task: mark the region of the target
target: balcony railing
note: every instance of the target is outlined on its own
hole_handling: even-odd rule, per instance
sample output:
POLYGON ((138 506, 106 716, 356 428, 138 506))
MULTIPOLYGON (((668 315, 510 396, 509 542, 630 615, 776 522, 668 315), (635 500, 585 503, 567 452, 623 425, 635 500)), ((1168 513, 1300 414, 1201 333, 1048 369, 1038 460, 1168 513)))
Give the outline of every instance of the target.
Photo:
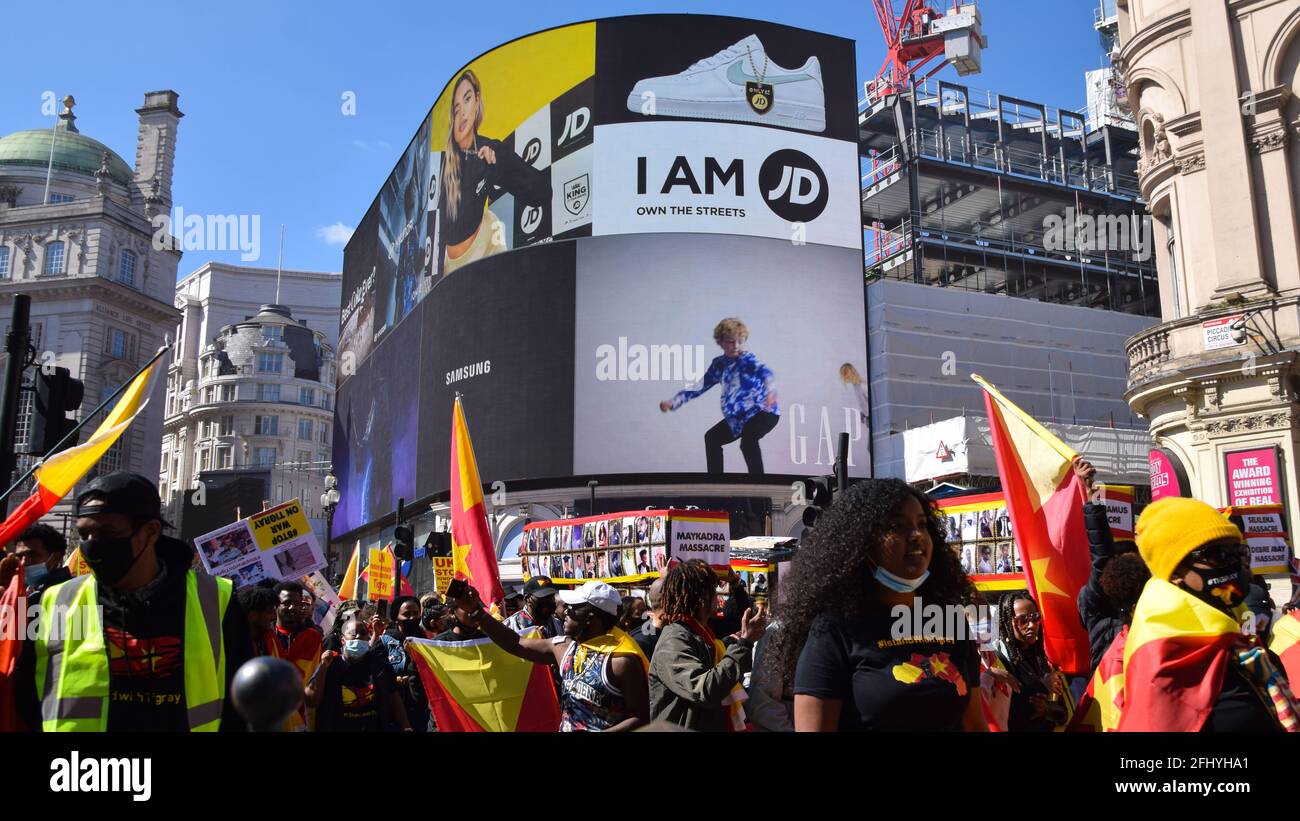
POLYGON ((1141 380, 1158 369, 1171 358, 1171 349, 1169 339, 1171 329, 1166 325, 1158 325, 1138 334, 1130 340, 1127 349, 1129 361, 1129 385, 1141 380))

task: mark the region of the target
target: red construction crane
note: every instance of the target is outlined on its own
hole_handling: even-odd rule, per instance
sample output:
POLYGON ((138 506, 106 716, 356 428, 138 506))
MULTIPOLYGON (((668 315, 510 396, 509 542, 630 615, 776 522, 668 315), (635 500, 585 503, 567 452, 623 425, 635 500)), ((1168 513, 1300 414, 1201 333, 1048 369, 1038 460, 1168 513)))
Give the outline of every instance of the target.
POLYGON ((987 47, 987 41, 982 32, 979 12, 975 2, 962 3, 953 0, 953 8, 946 13, 922 0, 904 0, 901 13, 897 9, 895 0, 872 0, 885 39, 887 55, 875 79, 866 84, 867 98, 872 101, 906 90, 914 77, 934 59, 942 58, 941 62, 926 73, 923 78, 932 75, 948 64, 954 65, 961 76, 978 73, 981 67, 981 49, 987 47))

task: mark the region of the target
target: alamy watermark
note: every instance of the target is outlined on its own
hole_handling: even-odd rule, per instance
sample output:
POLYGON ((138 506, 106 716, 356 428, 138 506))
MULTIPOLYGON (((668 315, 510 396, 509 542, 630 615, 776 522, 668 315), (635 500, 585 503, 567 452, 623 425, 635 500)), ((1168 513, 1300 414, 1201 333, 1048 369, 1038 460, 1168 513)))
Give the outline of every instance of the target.
POLYGON ((892 620, 890 640, 900 643, 939 640, 956 641, 975 640, 982 649, 993 649, 999 638, 997 607, 989 605, 948 605, 926 604, 919 595, 910 605, 895 605, 891 611, 892 620))
POLYGON ((152 241, 153 249, 161 251, 177 250, 206 252, 217 251, 239 251, 241 261, 250 262, 260 259, 260 214, 207 214, 185 214, 184 209, 177 205, 173 213, 156 214, 151 220, 154 230, 152 241))
POLYGON ((1048 215, 1043 222, 1043 245, 1046 250, 1057 252, 1102 252, 1131 253, 1135 262, 1148 262, 1151 258, 1153 249, 1151 216, 1138 214, 1104 215, 1080 214, 1071 206, 1063 217, 1056 214, 1048 215))
MULTIPOLYGON (((95 633, 103 623, 103 611, 101 606, 56 605, 51 614, 51 632, 50 639, 55 641, 80 640, 95 633)), ((0 639, 13 640, 21 637, 34 643, 39 637, 39 628, 44 611, 39 603, 28 604, 27 597, 20 596, 14 605, 0 605, 0 639)))

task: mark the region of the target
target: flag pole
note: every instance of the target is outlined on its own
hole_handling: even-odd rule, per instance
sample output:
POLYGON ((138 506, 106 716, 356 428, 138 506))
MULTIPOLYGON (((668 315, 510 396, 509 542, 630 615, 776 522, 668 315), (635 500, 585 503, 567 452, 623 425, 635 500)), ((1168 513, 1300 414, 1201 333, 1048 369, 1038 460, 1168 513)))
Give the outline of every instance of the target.
POLYGON ((43 200, 42 204, 48 204, 49 200, 50 188, 52 176, 52 170, 57 132, 57 127, 59 119, 56 111, 55 121, 52 130, 49 159, 47 166, 47 173, 45 182, 43 200))
POLYGON ((0 506, 4 505, 11 494, 30 478, 33 473, 49 458, 63 448, 70 440, 75 442, 81 430, 85 425, 113 402, 143 373, 171 349, 174 343, 170 343, 160 348, 148 362, 129 379, 125 381, 93 411, 85 416, 71 431, 40 459, 35 462, 23 475, 0 496, 0 506))

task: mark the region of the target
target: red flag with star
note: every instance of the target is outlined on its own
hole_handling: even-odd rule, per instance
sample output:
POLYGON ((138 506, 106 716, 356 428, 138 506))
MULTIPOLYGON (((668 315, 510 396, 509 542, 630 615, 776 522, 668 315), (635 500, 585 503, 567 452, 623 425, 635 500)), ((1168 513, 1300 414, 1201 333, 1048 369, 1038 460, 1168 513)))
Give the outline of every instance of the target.
POLYGON ((498 564, 487 519, 480 478, 462 406, 458 396, 454 402, 451 447, 450 480, 451 530, 455 577, 465 580, 475 588, 484 602, 495 603, 503 600, 505 596, 499 577, 498 564))
POLYGON ((1015 540, 1024 564, 1027 587, 1042 611, 1042 628, 1046 657, 1069 675, 1086 675, 1090 669, 1089 638, 1077 612, 1077 597, 1090 575, 1090 555, 1083 514, 1087 490, 1071 468, 1077 454, 978 375, 971 376, 983 388, 996 461, 1015 540))

